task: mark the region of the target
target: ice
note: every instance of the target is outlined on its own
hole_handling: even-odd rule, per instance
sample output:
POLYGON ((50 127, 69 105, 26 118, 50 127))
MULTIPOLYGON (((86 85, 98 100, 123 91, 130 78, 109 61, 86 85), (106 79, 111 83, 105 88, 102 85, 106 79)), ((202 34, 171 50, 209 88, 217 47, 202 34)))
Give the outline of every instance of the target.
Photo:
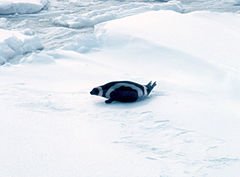
POLYGON ((156 11, 161 9, 166 10, 174 10, 180 12, 182 11, 181 3, 178 1, 170 1, 166 3, 151 3, 147 4, 143 2, 136 2, 119 4, 115 6, 107 7, 95 10, 76 16, 76 14, 72 15, 63 15, 54 19, 53 22, 54 24, 63 26, 71 28, 76 28, 91 27, 97 24, 102 22, 111 20, 139 13, 144 12, 151 10, 156 10, 156 11))
POLYGON ((37 36, 30 34, 32 35, 26 35, 21 32, 16 31, 12 31, 1 29, 0 30, 0 42, 1 50, 0 52, 1 64, 3 64, 7 62, 18 62, 19 58, 21 57, 25 54, 36 51, 37 50, 41 50, 43 47, 41 43, 39 38, 37 36))
POLYGON ((7 20, 6 18, 0 18, 0 27, 3 28, 6 26, 7 20))
POLYGON ((235 0, 236 3, 240 4, 240 0, 235 0))
POLYGON ((13 14, 17 13, 20 14, 24 14, 35 13, 40 11, 46 7, 48 3, 48 0, 13 0, 15 1, 9 0, 0 0, 0 14, 5 14, 3 15, 9 14, 13 14))
POLYGON ((89 52, 94 50, 98 50, 100 44, 98 43, 98 39, 97 39, 95 34, 91 33, 85 33, 87 34, 82 34, 81 37, 80 37, 76 39, 69 45, 64 46, 62 49, 67 50, 72 50, 77 52, 84 53, 89 52))

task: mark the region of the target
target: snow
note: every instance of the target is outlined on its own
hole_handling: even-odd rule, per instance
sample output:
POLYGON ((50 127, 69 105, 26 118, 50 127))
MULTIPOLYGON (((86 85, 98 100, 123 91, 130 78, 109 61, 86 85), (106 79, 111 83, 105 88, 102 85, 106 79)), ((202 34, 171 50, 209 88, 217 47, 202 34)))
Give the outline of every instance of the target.
MULTIPOLYGON (((240 44, 239 35, 239 30, 240 24, 238 19, 240 15, 230 14, 224 14, 205 12, 197 12, 186 14, 181 14, 170 11, 161 11, 157 12, 150 12, 138 15, 101 24, 95 28, 95 32, 101 44, 102 50, 96 53, 88 54, 96 61, 101 61, 111 66, 125 66, 122 70, 131 71, 131 74, 141 77, 155 79, 160 83, 159 87, 170 92, 170 85, 172 85, 173 93, 176 97, 180 96, 180 89, 186 102, 187 98, 186 94, 190 94, 189 102, 195 102, 191 98, 191 94, 199 94, 199 102, 195 109, 202 109, 205 101, 209 100, 215 106, 219 105, 222 109, 234 109, 239 100, 239 62, 238 57, 240 54, 237 48, 240 44), (228 102, 231 106, 230 107, 224 104, 228 102), (166 89, 163 83, 168 84, 166 89), (178 87, 177 92, 175 91, 174 87, 178 87)), ((205 115, 200 114, 200 112, 207 112, 210 110, 194 110, 193 106, 185 105, 183 109, 187 111, 188 106, 193 110, 188 110, 191 115, 183 115, 179 117, 195 117, 194 122, 185 122, 195 129, 207 129, 216 136, 220 136, 219 132, 215 132, 211 125, 215 124, 216 119, 205 115), (199 118, 195 114, 199 111, 199 118)), ((237 140, 237 128, 235 125, 238 117, 234 117, 234 124, 229 125, 233 132, 229 131, 230 136, 228 137, 237 140)), ((221 111, 221 115, 212 117, 220 117, 226 123, 218 124, 223 129, 228 125, 227 120, 230 116, 224 115, 221 111)), ((168 108, 172 109, 174 106, 167 106, 163 105, 164 110, 168 108)), ((179 123, 184 121, 174 116, 179 123)), ((217 112, 217 108, 211 107, 212 111, 217 112)), ((222 132, 221 137, 226 136, 226 132, 222 132)), ((238 110, 228 112, 234 112, 237 116, 238 110)))
MULTIPOLYGON (((39 39, 33 30, 27 29, 22 32, 1 30, 0 44, 6 48, 1 55, 4 61, 16 58, 19 64, 15 65, 10 64, 1 66, 0 71, 0 176, 15 176, 19 177, 34 176, 59 177, 63 176, 106 177, 121 177, 125 176, 138 177, 189 177, 196 176, 201 177, 224 176, 239 177, 240 151, 239 130, 240 126, 239 111, 239 49, 239 14, 208 12, 204 11, 184 14, 167 10, 147 12, 131 16, 126 11, 127 17, 109 21, 104 16, 103 21, 94 21, 94 33, 85 33, 70 45, 66 45, 61 49, 34 51, 41 47, 39 39), (114 80, 131 80, 146 85, 150 80, 157 81, 157 85, 149 97, 136 103, 119 103, 105 104, 103 98, 91 96, 89 93, 92 88, 114 80)), ((66 22, 66 26, 70 25, 69 18, 66 22)), ((98 14, 106 15, 104 10, 98 14)), ((58 18, 67 18, 64 14, 58 18)), ((109 11, 112 16, 116 11, 109 11)))
POLYGON ((13 0, 15 1, 9 0, 0 0, 0 13, 1 15, 12 14, 18 13, 19 14, 23 14, 36 13, 40 11, 46 7, 48 3, 48 0, 13 0))
POLYGON ((33 54, 20 60, 20 63, 38 64, 50 64, 55 63, 55 58, 44 53, 33 53, 33 54))
POLYGON ((16 31, 12 31, 1 29, 0 30, 0 44, 1 48, 0 55, 0 64, 3 64, 7 62, 18 62, 21 57, 25 54, 39 50, 43 48, 39 38, 28 30, 22 32, 16 31))

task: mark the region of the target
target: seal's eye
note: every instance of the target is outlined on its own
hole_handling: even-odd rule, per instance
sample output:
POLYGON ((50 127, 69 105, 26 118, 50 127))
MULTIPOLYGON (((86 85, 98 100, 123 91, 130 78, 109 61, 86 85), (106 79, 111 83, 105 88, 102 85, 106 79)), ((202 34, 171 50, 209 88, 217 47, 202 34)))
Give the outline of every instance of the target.
POLYGON ((95 88, 89 93, 92 95, 98 95, 99 94, 99 90, 96 88, 95 88))

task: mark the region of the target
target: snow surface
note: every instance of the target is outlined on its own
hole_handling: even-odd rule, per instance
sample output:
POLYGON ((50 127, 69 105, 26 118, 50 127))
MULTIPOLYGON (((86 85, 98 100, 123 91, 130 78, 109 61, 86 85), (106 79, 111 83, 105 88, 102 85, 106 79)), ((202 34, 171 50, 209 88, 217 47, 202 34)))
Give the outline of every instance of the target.
POLYGON ((0 14, 5 14, 3 15, 10 14, 14 14, 16 13, 20 14, 24 14, 35 13, 40 11, 46 7, 48 3, 48 0, 0 0, 0 14))
MULTIPOLYGON (((7 177, 45 176, 50 177, 80 176, 87 177, 121 177, 125 176, 138 177, 214 177, 239 176, 240 150, 239 86, 240 86, 238 51, 240 32, 239 14, 207 12, 196 12, 184 14, 166 10, 149 12, 110 21, 95 25, 93 34, 86 34, 76 42, 57 50, 45 50, 23 56, 18 65, 3 65, 0 69, 0 172, 0 176, 7 177), (156 80, 158 84, 150 96, 144 100, 134 103, 124 104, 116 102, 112 104, 106 105, 103 98, 91 96, 89 92, 92 88, 113 80, 131 80, 144 84, 151 80, 156 80)), ((2 30, 6 35, 0 36, 3 45, 12 35, 20 40, 19 32, 8 32, 2 30)), ((24 33, 34 37, 34 32, 27 30, 24 33)), ((24 40, 27 35, 20 34, 24 40)))
POLYGON ((41 43, 39 38, 32 33, 31 30, 26 30, 22 32, 16 31, 12 31, 1 29, 0 30, 0 49, 1 47, 0 54, 0 65, 5 63, 8 62, 18 62, 23 55, 38 50, 42 49, 43 47, 41 43))

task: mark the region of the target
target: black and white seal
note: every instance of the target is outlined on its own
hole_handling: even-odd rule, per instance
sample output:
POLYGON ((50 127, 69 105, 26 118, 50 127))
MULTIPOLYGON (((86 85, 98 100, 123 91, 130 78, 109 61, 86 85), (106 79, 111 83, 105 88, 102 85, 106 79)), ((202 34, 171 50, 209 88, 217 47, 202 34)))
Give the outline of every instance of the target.
POLYGON ((95 95, 104 97, 108 99, 108 100, 105 101, 105 103, 110 103, 114 101, 127 102, 133 102, 139 99, 149 95, 152 90, 156 85, 156 83, 155 81, 152 85, 152 81, 150 82, 146 85, 142 85, 134 82, 128 81, 113 81, 115 82, 110 82, 101 86, 93 88, 93 89, 90 93, 91 95, 95 95))

